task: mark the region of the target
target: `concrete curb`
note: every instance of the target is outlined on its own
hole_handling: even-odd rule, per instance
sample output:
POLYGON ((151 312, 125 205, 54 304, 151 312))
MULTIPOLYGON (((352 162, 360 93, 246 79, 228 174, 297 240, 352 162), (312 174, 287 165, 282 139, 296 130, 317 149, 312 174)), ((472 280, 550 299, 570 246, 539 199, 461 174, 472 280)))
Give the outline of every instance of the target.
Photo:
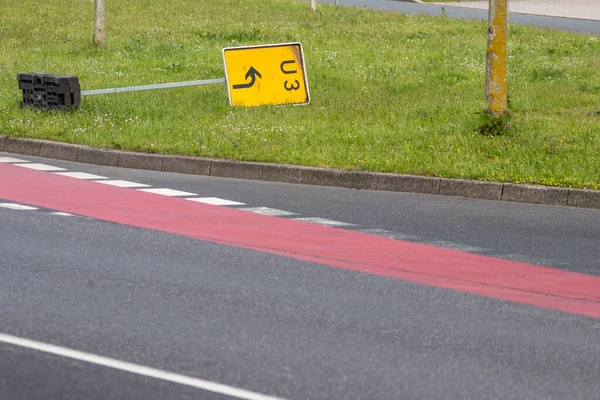
POLYGON ((428 177, 383 173, 352 171, 289 165, 243 162, 172 155, 141 153, 99 148, 41 140, 14 138, 0 135, 0 151, 5 152, 99 165, 182 173, 209 176, 338 187, 372 190, 404 192, 441 195, 477 199, 600 209, 600 191, 503 183, 485 182, 473 180, 428 177))
POLYGON ((439 194, 450 196, 465 197, 478 199, 495 200, 503 200, 503 190, 504 184, 461 179, 443 179, 440 183, 440 190, 439 194))
POLYGON ((567 205, 568 203, 569 189, 561 188, 556 188, 540 186, 510 184, 504 185, 502 199, 506 201, 521 202, 535 204, 558 205, 567 205))

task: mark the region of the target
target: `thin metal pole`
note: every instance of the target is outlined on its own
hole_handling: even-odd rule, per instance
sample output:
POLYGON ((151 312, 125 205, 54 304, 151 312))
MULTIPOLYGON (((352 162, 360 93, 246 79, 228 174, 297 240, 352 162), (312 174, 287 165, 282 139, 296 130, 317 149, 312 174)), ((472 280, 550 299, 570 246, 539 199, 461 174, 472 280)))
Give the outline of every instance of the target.
POLYGON ((183 87, 216 84, 225 83, 225 78, 215 78, 217 79, 201 80, 169 83, 137 86, 116 88, 82 91, 80 96, 85 96, 106 94, 139 91, 151 90, 169 88, 183 87))

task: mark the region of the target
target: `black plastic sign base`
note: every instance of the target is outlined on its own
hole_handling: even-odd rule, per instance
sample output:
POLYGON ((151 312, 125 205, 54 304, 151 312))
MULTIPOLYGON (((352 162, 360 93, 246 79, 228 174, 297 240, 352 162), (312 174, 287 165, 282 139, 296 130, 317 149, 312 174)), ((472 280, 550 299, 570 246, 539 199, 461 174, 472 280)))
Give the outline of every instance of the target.
POLYGON ((19 89, 22 90, 23 98, 21 105, 22 108, 26 107, 38 109, 55 110, 75 110, 80 106, 81 92, 78 77, 74 76, 64 76, 42 73, 33 73, 18 74, 19 89))

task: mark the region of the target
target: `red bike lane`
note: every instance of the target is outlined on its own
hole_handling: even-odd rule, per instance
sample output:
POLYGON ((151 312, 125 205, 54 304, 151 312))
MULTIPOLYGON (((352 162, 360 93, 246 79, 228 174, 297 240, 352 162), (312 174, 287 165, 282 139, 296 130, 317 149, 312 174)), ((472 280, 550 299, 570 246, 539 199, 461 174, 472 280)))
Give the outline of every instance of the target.
POLYGON ((600 277, 543 267, 387 238, 358 232, 263 215, 221 206, 216 206, 124 188, 117 187, 24 168, 17 165, 0 164, 0 198, 126 225, 172 233, 205 241, 243 248, 355 271, 383 276, 503 300, 593 317, 600 318, 600 277))

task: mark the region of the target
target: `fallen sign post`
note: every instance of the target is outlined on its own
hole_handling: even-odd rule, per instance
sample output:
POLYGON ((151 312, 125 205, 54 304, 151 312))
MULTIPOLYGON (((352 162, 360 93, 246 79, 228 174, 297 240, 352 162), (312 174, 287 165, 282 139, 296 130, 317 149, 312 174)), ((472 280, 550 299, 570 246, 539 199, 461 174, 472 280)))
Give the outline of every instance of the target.
POLYGON ((181 87, 195 86, 225 83, 225 78, 215 78, 217 79, 200 80, 181 82, 168 83, 147 85, 127 87, 90 90, 81 92, 81 96, 85 96, 105 94, 130 92, 150 90, 181 87))
POLYGON ((81 91, 79 84, 78 77, 74 76, 65 76, 34 72, 25 74, 18 74, 19 88, 23 93, 23 99, 21 102, 21 107, 34 108, 52 110, 75 110, 79 107, 81 97, 86 96, 151 90, 225 83, 225 79, 221 78, 147 85, 81 91))
POLYGON ((292 104, 307 104, 309 100, 308 88, 301 43, 286 43, 280 44, 227 48, 223 50, 226 77, 212 79, 101 89, 81 91, 78 77, 33 72, 24 74, 18 74, 19 89, 22 90, 23 98, 21 107, 44 109, 75 110, 79 107, 81 96, 87 96, 205 85, 228 83, 229 98, 231 106, 240 106, 251 107, 261 105, 292 104), (240 82, 229 87, 229 76, 236 79, 241 71, 240 82), (250 89, 245 91, 244 95, 232 97, 231 90, 250 89), (272 90, 279 82, 281 87, 274 91, 272 90), (246 52, 257 48, 259 52, 246 52), (252 57, 244 61, 248 54, 252 57), (228 62, 232 69, 228 71, 228 62), (251 58, 258 55, 259 59, 251 58), (257 68, 264 72, 259 72, 257 68))

